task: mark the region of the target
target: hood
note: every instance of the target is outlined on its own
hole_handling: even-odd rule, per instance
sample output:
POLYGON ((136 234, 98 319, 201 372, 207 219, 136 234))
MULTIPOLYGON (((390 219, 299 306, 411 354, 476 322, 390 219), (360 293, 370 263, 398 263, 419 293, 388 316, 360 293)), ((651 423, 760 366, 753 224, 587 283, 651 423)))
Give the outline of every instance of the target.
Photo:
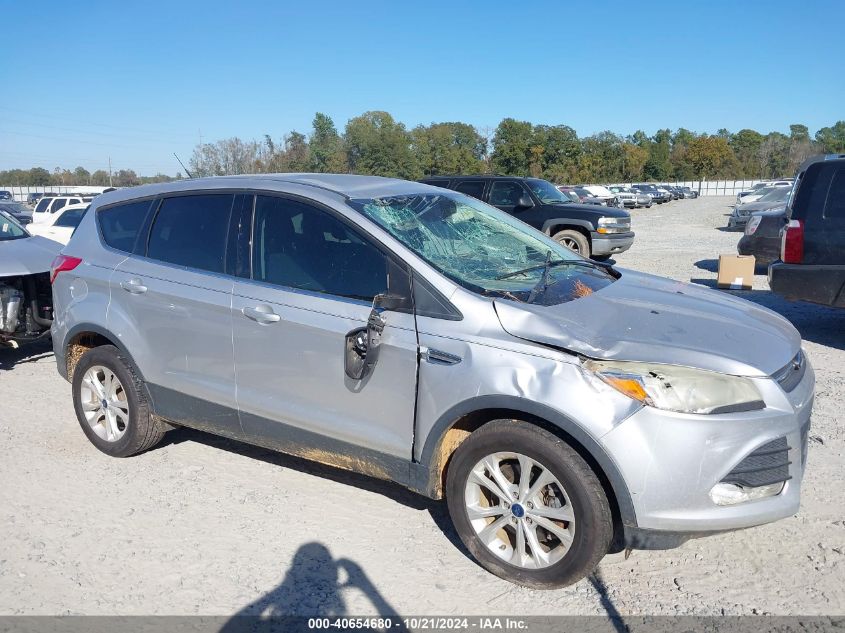
POLYGON ((738 206, 738 210, 741 212, 747 213, 755 211, 762 211, 774 209, 783 209, 786 205, 786 201, 776 201, 778 202, 765 201, 767 202, 759 201, 743 204, 738 206))
POLYGON ((53 259, 58 255, 63 245, 40 236, 8 240, 0 240, 0 277, 14 276, 48 272, 53 259))
POLYGON ((630 217, 630 213, 621 209, 613 207, 608 207, 601 205, 598 201, 594 203, 573 203, 551 204, 542 205, 562 209, 576 209, 594 214, 599 213, 604 217, 609 217, 626 218, 630 217))
POLYGON ((497 299, 494 304, 502 326, 508 333, 516 337, 568 350, 591 358, 637 361, 680 365, 735 375, 756 376, 770 375, 785 366, 800 349, 801 339, 794 327, 780 315, 743 299, 699 286, 622 269, 622 278, 591 295, 553 306, 544 306, 497 299))

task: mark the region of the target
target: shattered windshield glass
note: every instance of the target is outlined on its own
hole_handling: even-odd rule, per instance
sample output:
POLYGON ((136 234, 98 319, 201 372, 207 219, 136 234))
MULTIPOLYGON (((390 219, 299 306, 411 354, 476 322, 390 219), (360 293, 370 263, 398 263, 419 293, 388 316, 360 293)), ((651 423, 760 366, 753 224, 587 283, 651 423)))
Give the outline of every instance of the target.
POLYGON ((418 255, 455 282, 475 292, 486 295, 550 305, 590 294, 614 281, 617 275, 608 267, 582 258, 568 249, 503 212, 475 199, 453 192, 442 194, 423 194, 350 201, 351 206, 381 226, 418 255))

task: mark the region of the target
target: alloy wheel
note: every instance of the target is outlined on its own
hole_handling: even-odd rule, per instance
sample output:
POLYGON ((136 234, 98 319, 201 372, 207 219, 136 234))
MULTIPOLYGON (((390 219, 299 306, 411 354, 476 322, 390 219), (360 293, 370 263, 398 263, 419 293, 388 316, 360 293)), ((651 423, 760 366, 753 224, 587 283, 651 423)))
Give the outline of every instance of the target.
POLYGON ((479 539, 492 554, 514 566, 527 569, 540 569, 556 564, 566 555, 573 543, 575 524, 575 515, 569 497, 558 479, 540 462, 523 454, 510 452, 498 452, 482 458, 472 469, 466 483, 464 498, 466 511, 471 525, 479 539))
POLYGON ((105 366, 96 365, 89 368, 83 377, 80 387, 80 400, 85 418, 92 430, 102 439, 109 442, 116 442, 125 434, 129 421, 129 405, 125 389, 116 374, 105 366))

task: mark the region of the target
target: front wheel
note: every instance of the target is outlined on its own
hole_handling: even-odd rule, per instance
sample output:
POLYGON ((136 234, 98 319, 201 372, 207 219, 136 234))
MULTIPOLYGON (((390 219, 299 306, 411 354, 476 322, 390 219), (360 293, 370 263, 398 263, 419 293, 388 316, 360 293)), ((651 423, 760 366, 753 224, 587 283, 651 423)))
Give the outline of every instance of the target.
POLYGON ((555 241, 586 258, 590 258, 590 245, 587 237, 578 231, 569 229, 559 231, 552 236, 555 241))
POLYGON ((592 572, 609 549, 613 532, 613 523, 607 497, 596 475, 579 454, 563 440, 537 426, 515 420, 495 420, 476 431, 459 446, 448 469, 446 489, 449 511, 458 534, 470 552, 484 568, 503 579, 532 588, 549 589, 573 584, 592 572))

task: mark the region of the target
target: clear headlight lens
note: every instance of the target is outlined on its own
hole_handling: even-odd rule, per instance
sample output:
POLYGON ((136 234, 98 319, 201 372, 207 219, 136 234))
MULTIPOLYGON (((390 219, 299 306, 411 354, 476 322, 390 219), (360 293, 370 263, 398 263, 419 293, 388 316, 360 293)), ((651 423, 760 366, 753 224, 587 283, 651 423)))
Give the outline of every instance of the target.
POLYGON ((645 404, 656 408, 683 413, 710 414, 757 410, 766 407, 761 395, 750 379, 680 366, 631 362, 603 361, 589 360, 584 363, 584 367, 606 383, 626 395, 645 404))

